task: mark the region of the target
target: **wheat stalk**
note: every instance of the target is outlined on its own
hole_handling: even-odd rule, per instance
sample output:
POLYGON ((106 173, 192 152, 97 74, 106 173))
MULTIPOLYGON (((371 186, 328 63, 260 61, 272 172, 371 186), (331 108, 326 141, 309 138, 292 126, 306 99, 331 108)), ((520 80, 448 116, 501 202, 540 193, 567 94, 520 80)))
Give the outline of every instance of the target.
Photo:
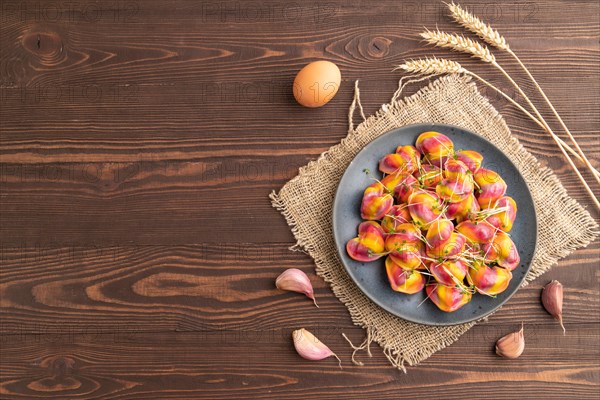
MULTIPOLYGON (((565 149, 562 147, 560 138, 554 133, 537 108, 527 95, 502 66, 498 64, 487 46, 473 40, 460 35, 452 34, 437 30, 433 31, 426 30, 420 34, 428 43, 438 47, 447 48, 459 52, 469 54, 474 57, 491 64, 503 74, 524 98, 546 130, 558 145, 561 151, 585 188, 591 196, 597 208, 600 210, 600 202, 585 180, 565 149)), ((585 156, 586 155, 580 154, 597 181, 600 183, 600 177, 593 173, 593 168, 585 156)))
POLYGON ((505 38, 496 30, 491 27, 491 25, 485 23, 468 11, 464 9, 459 5, 453 2, 447 5, 453 19, 459 24, 468 30, 474 33, 487 43, 501 50, 508 52, 517 62, 526 73, 553 112, 558 121, 569 137, 577 150, 579 155, 579 159, 592 171, 597 182, 600 183, 600 176, 594 172, 595 170, 574 137, 534 77, 516 54, 510 48, 505 38))
MULTIPOLYGON (((475 73, 465 68, 457 62, 449 59, 442 59, 435 57, 406 61, 404 64, 399 65, 396 69, 401 69, 411 74, 418 76, 422 76, 426 75, 431 76, 435 75, 460 73, 474 77, 482 83, 493 89, 521 111, 545 131, 546 129, 542 122, 534 116, 520 104, 496 86, 475 73)), ((572 149, 569 145, 559 138, 560 144, 566 150, 579 160, 583 162, 583 160, 579 154, 572 149)), ((593 173, 600 177, 600 172, 593 167, 593 173)))
POLYGON ((399 65, 397 68, 416 75, 433 75, 459 73, 465 73, 466 71, 459 63, 451 60, 434 57, 428 58, 407 61, 403 64, 399 65))
POLYGON ((426 30, 419 35, 430 44, 440 47, 451 49, 455 51, 470 54, 473 58, 478 58, 486 62, 491 63, 495 63, 495 57, 490 51, 488 47, 478 42, 460 35, 450 34, 436 29, 435 31, 426 30))
MULTIPOLYGON (((456 62, 450 60, 440 59, 435 57, 417 60, 413 60, 406 62, 398 67, 399 68, 416 75, 437 75, 445 73, 462 73, 470 75, 476 78, 482 82, 500 93, 549 133, 556 143, 567 160, 578 176, 584 187, 591 196, 598 209, 600 209, 600 203, 591 189, 567 153, 568 146, 554 133, 530 100, 511 77, 494 61, 492 62, 517 88, 532 108, 538 117, 537 119, 532 115, 519 104, 499 89, 476 74, 469 71, 456 62)), ((592 173, 596 176, 597 171, 592 167, 592 173)), ((453 36, 442 32, 438 32, 444 36, 453 36)), ((575 153, 572 149, 570 153, 575 153)))
POLYGON ((455 21, 468 30, 478 35, 483 40, 490 45, 503 50, 508 50, 510 49, 508 44, 504 37, 496 30, 492 28, 489 24, 486 24, 478 18, 469 12, 453 2, 447 5, 455 21))
MULTIPOLYGON (((471 76, 475 78, 487 86, 493 89, 518 108, 537 124, 544 129, 546 129, 542 122, 535 117, 520 104, 514 100, 499 88, 475 73, 463 67, 456 61, 434 57, 427 58, 407 61, 394 69, 401 69, 416 76, 450 74, 460 73, 471 76)), ((565 146, 571 152, 578 155, 561 140, 561 145, 565 146)))

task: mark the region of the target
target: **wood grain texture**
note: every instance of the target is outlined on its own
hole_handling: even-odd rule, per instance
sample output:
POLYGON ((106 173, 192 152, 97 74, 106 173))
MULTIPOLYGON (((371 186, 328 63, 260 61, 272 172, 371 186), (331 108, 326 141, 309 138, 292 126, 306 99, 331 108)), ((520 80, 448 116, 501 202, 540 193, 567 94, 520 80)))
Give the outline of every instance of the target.
MULTIPOLYGON (((415 35, 425 26, 457 31, 444 14, 443 4, 433 1, 335 1, 304 3, 275 2, 120 0, 68 2, 9 0, 0 3, 0 267, 0 399, 334 399, 443 398, 538 399, 599 399, 600 385, 600 283, 598 242, 569 256, 551 271, 517 293, 501 311, 405 375, 393 369, 375 345, 372 358, 359 353, 365 367, 350 365, 351 350, 340 334, 344 331, 358 344, 364 333, 352 325, 348 312, 317 276, 309 256, 287 250, 294 240, 284 220, 270 205, 267 193, 282 186, 301 167, 341 139, 347 132, 347 112, 354 80, 360 79, 363 106, 370 114, 390 99, 400 75, 390 70, 405 59, 446 52, 426 48, 415 35), (296 106, 290 88, 294 75, 308 60, 328 58, 341 67, 343 83, 335 99, 323 109, 309 110, 296 106), (291 344, 290 332, 302 326, 312 330, 343 359, 343 371, 333 359, 310 364, 297 356, 291 344), (320 310, 301 295, 275 290, 274 277, 289 266, 306 270, 314 284, 320 310), (565 336, 539 303, 541 287, 552 278, 565 284, 565 336), (493 355, 494 340, 518 327, 525 322, 526 351, 518 361, 504 361, 493 355)), ((600 6, 597 1, 465 2, 466 6, 499 29, 538 79, 596 167, 600 169, 600 6)), ((556 172, 570 194, 599 217, 585 191, 549 137, 496 94, 483 90, 527 149, 556 172)), ((515 95, 498 73, 477 62, 455 54, 457 60, 515 95)), ((499 53, 498 58, 525 88, 533 88, 511 60, 499 53)))
MULTIPOLYGON (((137 246, 133 244, 103 248, 99 247, 4 249, 3 272, 0 283, 1 305, 4 311, 2 333, 15 336, 21 333, 60 332, 63 328, 75 333, 94 331, 107 332, 115 324, 122 327, 135 326, 135 330, 145 332, 183 330, 227 329, 253 330, 274 329, 280 326, 299 326, 306 322, 326 321, 337 326, 344 326, 348 316, 343 306, 330 293, 327 285, 310 272, 310 258, 300 257, 286 249, 287 243, 254 244, 248 243, 204 243, 192 246, 137 246), (301 296, 280 291, 274 287, 273 280, 283 268, 303 268, 312 276, 320 307, 317 311, 310 301, 301 296)), ((585 259, 592 259, 598 251, 584 248, 570 263, 569 269, 558 267, 553 276, 567 287, 578 288, 566 292, 568 315, 565 319, 566 325, 595 324, 600 322, 598 316, 590 315, 588 307, 599 308, 600 289, 596 286, 597 272, 588 266, 585 259), (571 274, 572 268, 577 268, 578 275, 571 274)), ((521 290, 493 319, 496 324, 514 324, 515 312, 519 315, 527 311, 527 322, 544 324, 552 320, 540 306, 539 297, 545 278, 521 290)))
MULTIPOLYGON (((548 399, 565 399, 564 388, 575 398, 594 398, 597 394, 595 382, 599 377, 597 369, 598 349, 588 349, 580 342, 596 340, 595 328, 581 327, 577 335, 560 336, 544 325, 535 333, 535 342, 516 364, 497 359, 482 342, 473 339, 478 336, 495 337, 496 332, 486 331, 487 324, 475 328, 458 343, 419 366, 417 371, 405 375, 391 368, 381 368, 388 361, 377 351, 364 368, 345 364, 341 371, 335 360, 307 364, 295 353, 289 340, 291 329, 250 332, 209 332, 145 334, 132 332, 120 335, 74 335, 49 342, 24 339, 7 343, 10 348, 3 357, 11 369, 6 369, 2 385, 3 394, 11 398, 54 398, 58 392, 64 399, 88 398, 146 399, 153 398, 189 399, 194 398, 227 399, 295 399, 316 398, 333 399, 341 393, 348 399, 378 398, 385 399, 439 398, 439 391, 444 391, 444 399, 483 398, 482 393, 489 393, 493 399, 514 399, 517 392, 522 397, 538 398, 542 390, 548 399), (557 363, 557 357, 566 360, 557 363), (435 382, 426 378, 435 376, 435 382)), ((325 334, 332 348, 347 360, 351 352, 343 339, 325 334)), ((354 336, 362 335, 356 328, 348 328, 346 332, 354 336)))

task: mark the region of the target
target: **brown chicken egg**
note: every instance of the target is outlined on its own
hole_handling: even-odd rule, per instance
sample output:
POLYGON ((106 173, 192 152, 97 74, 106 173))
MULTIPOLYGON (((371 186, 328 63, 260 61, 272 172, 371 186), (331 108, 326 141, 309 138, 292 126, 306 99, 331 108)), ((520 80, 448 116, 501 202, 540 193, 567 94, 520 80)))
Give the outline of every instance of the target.
POLYGON ((298 103, 304 106, 313 108, 322 106, 329 102, 335 95, 339 88, 341 80, 341 74, 339 69, 333 62, 320 60, 310 63, 301 69, 294 80, 293 90, 294 96, 298 103))

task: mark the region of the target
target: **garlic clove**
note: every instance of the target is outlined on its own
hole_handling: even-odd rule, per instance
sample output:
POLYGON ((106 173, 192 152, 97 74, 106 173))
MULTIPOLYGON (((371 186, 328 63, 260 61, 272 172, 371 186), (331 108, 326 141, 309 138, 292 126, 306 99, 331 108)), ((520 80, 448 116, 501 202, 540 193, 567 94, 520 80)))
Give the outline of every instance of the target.
POLYGON ((547 312, 551 314, 555 319, 559 321, 561 326, 563 330, 563 334, 567 334, 563 322, 562 316, 563 294, 563 285, 558 281, 554 280, 549 283, 543 288, 541 297, 542 303, 547 312))
POLYGON ((522 326, 520 330, 509 334, 499 339, 496 343, 496 354, 503 357, 512 359, 516 359, 523 353, 525 345, 524 338, 524 331, 522 326))
POLYGON ((312 285, 307 275, 301 270, 294 268, 289 268, 277 277, 275 284, 278 289, 292 291, 302 293, 311 299, 312 299, 316 307, 318 307, 316 302, 312 285))
POLYGON ((310 332, 303 328, 298 330, 293 331, 292 335, 295 348, 298 354, 302 357, 308 360, 321 360, 332 356, 337 359, 341 369, 341 361, 338 356, 334 353, 324 344, 320 341, 310 332))

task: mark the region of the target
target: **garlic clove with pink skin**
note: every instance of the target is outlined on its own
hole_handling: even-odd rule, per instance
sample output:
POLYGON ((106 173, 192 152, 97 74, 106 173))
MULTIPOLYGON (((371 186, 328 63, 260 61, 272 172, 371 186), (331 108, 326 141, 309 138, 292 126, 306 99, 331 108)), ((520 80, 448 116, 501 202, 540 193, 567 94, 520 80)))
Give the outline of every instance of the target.
POLYGON ((496 343, 496 354, 502 357, 513 359, 517 358, 523 353, 525 345, 524 338, 524 331, 522 326, 520 330, 515 332, 510 333, 499 339, 496 343))
POLYGON ((304 294, 312 300, 317 308, 319 307, 316 302, 312 285, 307 275, 301 270, 294 268, 289 268, 277 277, 275 284, 278 289, 292 291, 304 294))
POLYGON ((341 361, 338 356, 334 353, 324 344, 320 341, 310 332, 303 328, 298 330, 293 331, 292 335, 295 348, 298 354, 302 357, 308 360, 321 360, 332 356, 336 358, 341 369, 341 361))
POLYGON ((562 316, 563 292, 563 287, 561 283, 555 280, 553 280, 544 287, 542 293, 541 299, 543 305, 547 312, 551 314, 555 319, 559 321, 561 326, 563 330, 563 334, 567 334, 563 323, 562 316))

